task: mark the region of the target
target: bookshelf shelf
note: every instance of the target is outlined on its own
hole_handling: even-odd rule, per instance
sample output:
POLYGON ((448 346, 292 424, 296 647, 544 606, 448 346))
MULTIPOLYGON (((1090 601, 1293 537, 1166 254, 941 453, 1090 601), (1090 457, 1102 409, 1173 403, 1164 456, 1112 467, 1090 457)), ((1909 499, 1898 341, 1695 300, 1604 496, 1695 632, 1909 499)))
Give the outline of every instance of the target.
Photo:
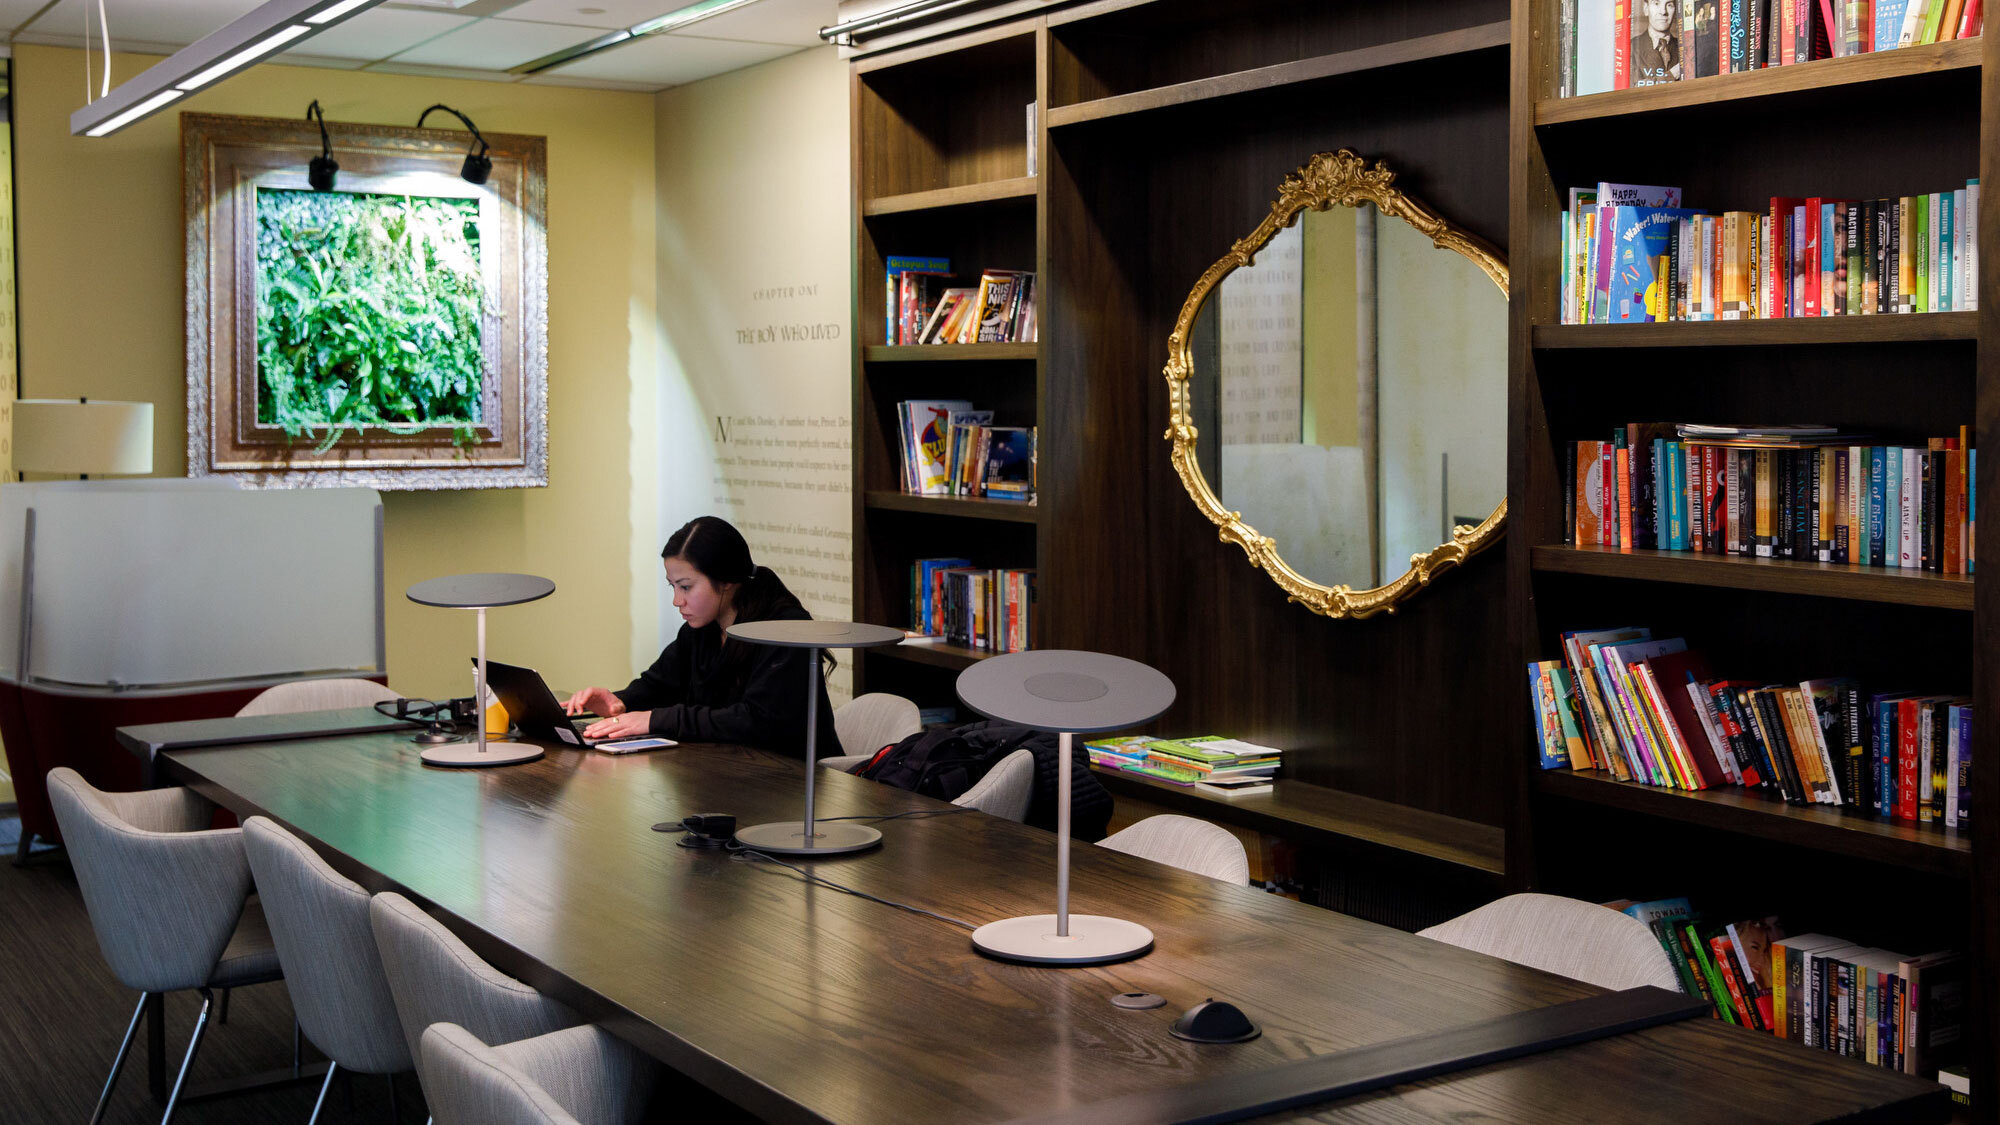
POLYGON ((871 363, 910 362, 965 362, 1019 360, 1032 361, 1037 358, 1039 345, 1035 343, 975 343, 968 344, 892 345, 868 345, 862 349, 864 361, 871 363))
POLYGON ((1510 24, 1499 21, 1385 44, 1317 56, 1053 107, 1048 110, 1048 127, 1053 130, 1225 98, 1339 76, 1505 48, 1510 40, 1510 24))
POLYGON ((1720 587, 1968 611, 1973 610, 1973 577, 1841 564, 1618 548, 1542 545, 1530 549, 1530 566, 1536 572, 1575 574, 1720 587))
POLYGON ((973 497, 961 497, 913 495, 893 490, 869 490, 864 497, 865 506, 870 509, 920 513, 1028 524, 1039 523, 1041 510, 1038 504, 973 497))
POLYGON ((1689 792, 1621 782, 1600 771, 1555 770, 1538 773, 1536 786, 1542 793, 1804 847, 1824 852, 1957 877, 1971 873, 1971 834, 1937 826, 1891 821, 1824 806, 1796 806, 1758 792, 1734 788, 1689 792))
POLYGON ((1537 101, 1535 108, 1535 125, 1543 126, 1610 118, 1624 118, 1654 112, 1848 87, 1869 86, 1959 70, 1977 70, 1981 64, 1982 42, 1973 38, 1712 77, 1667 85, 1537 101))
POLYGON ((869 657, 955 670, 962 670, 999 653, 971 649, 939 642, 922 642, 865 650, 869 657))
POLYGON ((1531 340, 1536 349, 1682 348, 1958 341, 1977 340, 1979 312, 1960 312, 1725 321, 1579 325, 1539 324, 1533 326, 1531 340))
POLYGON ((862 204, 862 216, 871 217, 992 204, 1032 202, 1036 196, 1038 179, 1034 175, 867 199, 862 204))

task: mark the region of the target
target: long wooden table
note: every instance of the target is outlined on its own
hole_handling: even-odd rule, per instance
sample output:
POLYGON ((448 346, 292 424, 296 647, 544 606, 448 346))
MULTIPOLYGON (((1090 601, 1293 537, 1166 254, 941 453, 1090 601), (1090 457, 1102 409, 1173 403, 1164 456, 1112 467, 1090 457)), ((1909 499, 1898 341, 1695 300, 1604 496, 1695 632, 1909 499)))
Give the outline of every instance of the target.
MULTIPOLYGON (((804 763, 736 746, 691 746, 625 758, 557 749, 537 763, 476 772, 428 768, 400 733, 165 751, 164 772, 241 815, 265 814, 309 840, 339 868, 373 890, 397 889, 428 906, 481 955, 755 1114, 776 1122, 982 1122, 1071 1114, 1088 1121, 1092 1105, 1163 1087, 1262 1072, 1303 1058, 1434 1032, 1599 993, 1577 982, 1092 846, 1073 850, 1072 908, 1138 920, 1155 930, 1157 949, 1136 961, 1092 969, 1032 968, 985 959, 958 927, 813 885, 782 867, 684 848, 649 826, 697 812, 733 812, 743 824, 791 818, 801 807, 804 763), (1264 1028, 1260 1039, 1230 1047, 1183 1042, 1167 1032, 1180 1011, 1211 996, 1232 1000, 1264 1028), (1119 992, 1157 992, 1167 1007, 1133 1012, 1109 1003, 1119 992)), ((1495 1064, 1265 1120, 1408 1121, 1479 1115, 1511 1122, 1945 1120, 1949 1107, 1939 1086, 1699 1019, 1495 1064)), ((884 848, 810 863, 842 884, 975 923, 1053 909, 1053 836, 975 812, 882 822, 884 848)), ((883 815, 948 805, 829 771, 818 778, 820 815, 883 815)))

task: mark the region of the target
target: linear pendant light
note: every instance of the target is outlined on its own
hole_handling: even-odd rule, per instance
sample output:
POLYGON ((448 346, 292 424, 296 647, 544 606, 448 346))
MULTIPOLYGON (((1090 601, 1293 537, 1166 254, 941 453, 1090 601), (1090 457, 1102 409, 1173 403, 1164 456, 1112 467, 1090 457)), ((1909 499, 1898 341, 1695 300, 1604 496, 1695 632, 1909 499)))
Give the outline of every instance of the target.
POLYGON ((640 39, 670 32, 756 2, 758 0, 700 0, 664 14, 510 68, 509 73, 523 75, 535 74, 640 39))
POLYGON ((269 0, 261 6, 177 52, 110 91, 108 95, 71 113, 70 134, 105 137, 146 117, 184 96, 252 65, 383 1, 379 0, 269 0))

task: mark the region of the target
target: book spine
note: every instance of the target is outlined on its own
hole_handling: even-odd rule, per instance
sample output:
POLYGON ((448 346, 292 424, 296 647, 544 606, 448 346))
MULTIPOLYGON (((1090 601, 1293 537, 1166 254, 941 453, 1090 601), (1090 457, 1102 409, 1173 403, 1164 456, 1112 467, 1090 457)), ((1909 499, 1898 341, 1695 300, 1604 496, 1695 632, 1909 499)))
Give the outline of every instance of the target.
POLYGON ((1560 20, 1559 56, 1560 62, 1559 97, 1568 98, 1576 95, 1576 77, 1577 71, 1576 42, 1577 0, 1562 0, 1560 20))
POLYGON ((1613 57, 1613 90, 1623 90, 1631 87, 1630 41, 1632 18, 1632 0, 1613 0, 1611 6, 1613 57))

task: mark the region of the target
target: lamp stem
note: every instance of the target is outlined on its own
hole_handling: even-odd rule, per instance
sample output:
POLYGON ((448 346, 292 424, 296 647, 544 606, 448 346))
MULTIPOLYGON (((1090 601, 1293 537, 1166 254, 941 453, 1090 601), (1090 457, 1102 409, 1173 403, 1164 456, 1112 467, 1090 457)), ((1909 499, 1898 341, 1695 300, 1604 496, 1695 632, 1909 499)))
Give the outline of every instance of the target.
POLYGON ((476 691, 473 710, 475 723, 478 733, 478 753, 486 753, 486 727, 487 723, 485 699, 486 693, 486 607, 480 606, 477 610, 478 661, 476 691))
POLYGON ((817 669, 820 661, 820 648, 808 648, 806 709, 807 713, 806 782, 804 826, 804 842, 809 848, 814 842, 814 799, 815 793, 818 681, 817 669))
POLYGON ((1057 938, 1069 937, 1069 902, 1072 734, 1066 730, 1059 734, 1057 837, 1057 938))

